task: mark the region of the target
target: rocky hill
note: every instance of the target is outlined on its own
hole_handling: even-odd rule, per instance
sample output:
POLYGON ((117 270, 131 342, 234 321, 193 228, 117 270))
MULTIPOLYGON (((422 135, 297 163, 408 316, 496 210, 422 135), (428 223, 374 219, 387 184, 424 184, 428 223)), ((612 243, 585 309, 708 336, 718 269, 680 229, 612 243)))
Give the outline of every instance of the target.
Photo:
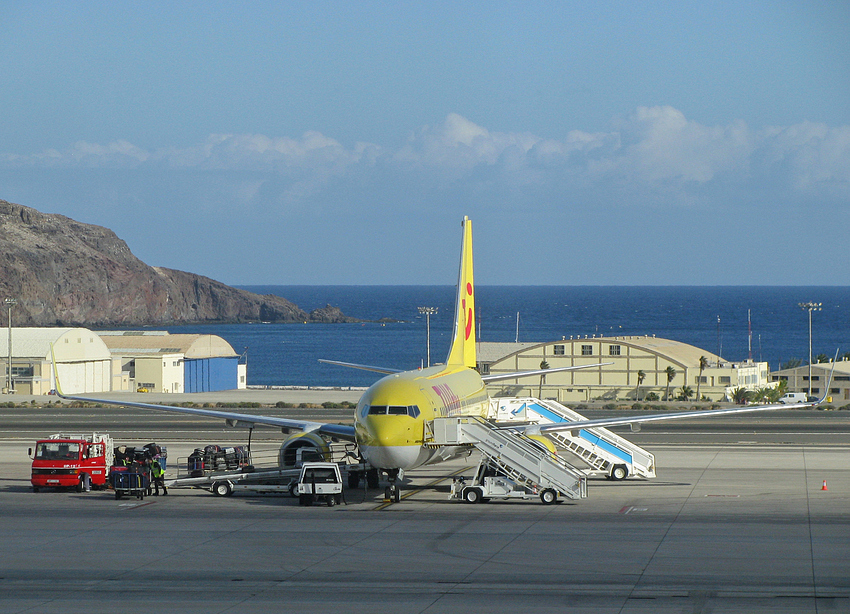
POLYGON ((260 295, 237 289, 199 275, 165 268, 148 266, 133 255, 125 242, 107 228, 81 223, 60 215, 44 214, 34 209, 0 200, 0 299, 13 296, 18 301, 12 314, 15 326, 79 326, 90 327, 160 325, 183 323, 267 321, 272 322, 352 322, 357 320, 343 315, 340 310, 329 306, 307 313, 286 299, 271 295, 260 295))

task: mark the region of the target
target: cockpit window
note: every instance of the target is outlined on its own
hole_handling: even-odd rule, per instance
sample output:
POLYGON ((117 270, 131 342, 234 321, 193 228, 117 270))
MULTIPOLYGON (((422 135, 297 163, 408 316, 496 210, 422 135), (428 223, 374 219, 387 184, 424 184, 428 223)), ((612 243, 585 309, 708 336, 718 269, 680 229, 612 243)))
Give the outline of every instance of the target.
POLYGON ((396 406, 374 405, 368 407, 368 415, 407 415, 416 418, 421 414, 418 406, 396 406))

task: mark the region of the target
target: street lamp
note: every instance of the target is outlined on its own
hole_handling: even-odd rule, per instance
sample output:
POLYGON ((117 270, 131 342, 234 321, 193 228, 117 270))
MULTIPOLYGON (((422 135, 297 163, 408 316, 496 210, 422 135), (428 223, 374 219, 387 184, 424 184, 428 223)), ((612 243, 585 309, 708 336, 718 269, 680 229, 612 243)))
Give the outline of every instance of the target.
POLYGON ((427 354, 427 366, 430 367, 430 316, 437 313, 438 309, 437 307, 418 307, 418 313, 426 315, 427 354))
POLYGON ((13 392, 12 367, 12 322, 11 315, 12 307, 18 302, 13 298, 5 298, 4 303, 8 309, 8 364, 7 387, 7 391, 11 394, 13 392))
POLYGON ((808 373, 808 396, 812 397, 812 311, 820 311, 822 307, 822 303, 807 302, 805 303, 798 303, 798 306, 803 310, 808 312, 809 342, 808 373))

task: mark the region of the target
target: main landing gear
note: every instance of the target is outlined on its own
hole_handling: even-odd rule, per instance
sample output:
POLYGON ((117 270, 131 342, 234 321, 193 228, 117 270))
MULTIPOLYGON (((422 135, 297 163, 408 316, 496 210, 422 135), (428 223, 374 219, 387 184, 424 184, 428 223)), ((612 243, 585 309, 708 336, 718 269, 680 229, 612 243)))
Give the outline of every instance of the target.
MULTIPOLYGON (((371 468, 364 472, 358 471, 349 471, 347 478, 347 485, 349 489, 355 489, 359 487, 361 480, 365 478, 367 488, 373 490, 380 488, 380 470, 375 468, 371 468)), ((392 469, 390 470, 383 470, 387 475, 389 484, 384 491, 385 495, 384 500, 396 503, 401 500, 399 482, 402 476, 399 469, 392 469)))

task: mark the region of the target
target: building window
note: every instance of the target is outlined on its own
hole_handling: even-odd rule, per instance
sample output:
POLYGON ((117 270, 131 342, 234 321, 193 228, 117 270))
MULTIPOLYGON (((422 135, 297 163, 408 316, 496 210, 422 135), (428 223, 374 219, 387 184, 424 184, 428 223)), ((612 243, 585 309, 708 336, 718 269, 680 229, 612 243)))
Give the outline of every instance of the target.
POLYGON ((565 353, 565 346, 563 345, 554 345, 553 347, 553 351, 554 355, 564 355, 565 353))
POLYGON ((621 353, 621 346, 619 345, 609 345, 609 355, 614 356, 619 356, 621 353))
POLYGON ((702 384, 707 384, 708 382, 708 377, 706 376, 696 376, 695 379, 695 383, 702 384))
POLYGON ((850 381, 850 376, 836 376, 834 377, 835 381, 850 381))
POLYGON ((812 388, 811 390, 812 394, 819 394, 819 388, 812 388))
POLYGON ((830 388, 830 393, 833 394, 839 394, 840 392, 840 388, 830 388))
POLYGON ((588 356, 592 355, 592 345, 582 345, 581 348, 581 354, 584 356, 588 356))
POLYGON ((731 382, 731 377, 729 376, 719 376, 718 380, 721 385, 724 384, 730 384, 731 382))

